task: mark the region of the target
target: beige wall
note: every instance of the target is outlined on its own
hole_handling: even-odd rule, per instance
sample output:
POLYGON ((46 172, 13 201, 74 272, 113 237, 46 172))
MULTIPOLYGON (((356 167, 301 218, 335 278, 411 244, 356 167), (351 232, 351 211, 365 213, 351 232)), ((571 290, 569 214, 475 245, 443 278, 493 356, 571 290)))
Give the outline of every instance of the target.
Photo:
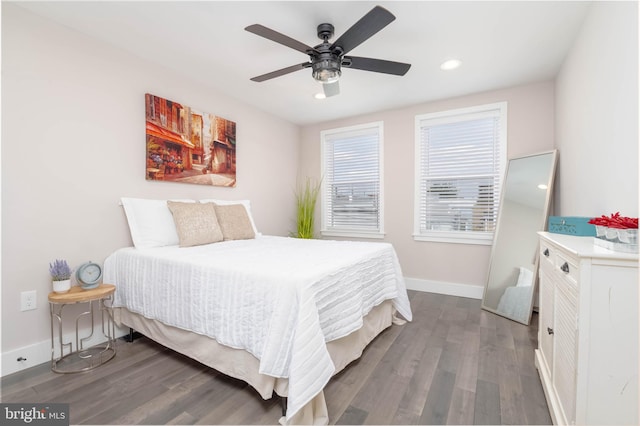
POLYGON ((414 117, 420 114, 502 101, 508 101, 508 158, 550 150, 554 148, 554 90, 553 81, 530 85, 423 104, 401 109, 388 111, 303 127, 300 149, 300 175, 320 177, 320 141, 319 132, 323 130, 377 121, 384 121, 384 148, 385 240, 393 244, 397 252, 406 277, 424 280, 476 286, 482 286, 486 277, 490 253, 490 246, 417 242, 413 240, 414 182, 414 117))
POLYGON ((556 204, 558 213, 568 216, 598 216, 619 211, 624 215, 638 217, 638 146, 639 142, 638 123, 638 70, 638 2, 595 2, 557 78, 556 87, 556 142, 560 152, 556 204))
POLYGON ((196 198, 251 199, 256 224, 262 233, 286 236, 291 229, 294 212, 293 191, 297 168, 299 128, 216 92, 188 81, 169 71, 31 14, 16 6, 2 3, 2 353, 49 340, 49 323, 47 295, 51 288, 47 264, 56 258, 66 258, 73 267, 89 260, 101 262, 114 250, 131 244, 125 217, 118 201, 123 196, 147 198, 196 198), (144 94, 149 92, 237 122, 237 187, 233 188, 146 181, 144 177, 145 158, 144 94), (20 291, 37 290, 37 310, 24 312, 19 311, 20 291), (267 139, 263 135, 279 135, 267 139))

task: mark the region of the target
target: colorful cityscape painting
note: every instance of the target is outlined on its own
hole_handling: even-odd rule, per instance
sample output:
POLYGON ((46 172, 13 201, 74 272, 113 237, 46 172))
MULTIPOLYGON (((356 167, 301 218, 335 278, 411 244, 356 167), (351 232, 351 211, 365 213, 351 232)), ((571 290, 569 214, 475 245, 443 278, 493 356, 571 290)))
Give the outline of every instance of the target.
POLYGON ((150 94, 145 94, 146 108, 146 164, 145 175, 147 180, 175 182, 219 186, 236 187, 236 123, 209 113, 203 113, 185 105, 150 94))

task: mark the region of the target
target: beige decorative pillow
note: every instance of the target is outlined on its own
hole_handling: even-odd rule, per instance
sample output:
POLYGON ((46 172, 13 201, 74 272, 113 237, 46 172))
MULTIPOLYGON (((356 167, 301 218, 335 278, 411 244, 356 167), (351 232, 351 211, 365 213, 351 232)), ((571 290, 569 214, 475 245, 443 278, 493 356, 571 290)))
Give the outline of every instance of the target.
POLYGON ((212 204, 186 203, 167 201, 167 205, 173 216, 179 241, 179 247, 187 247, 208 244, 223 241, 223 234, 217 219, 215 209, 212 204))
POLYGON ((214 204, 217 218, 225 241, 230 240, 252 239, 255 238, 255 233, 245 206, 241 204, 219 205, 214 204))

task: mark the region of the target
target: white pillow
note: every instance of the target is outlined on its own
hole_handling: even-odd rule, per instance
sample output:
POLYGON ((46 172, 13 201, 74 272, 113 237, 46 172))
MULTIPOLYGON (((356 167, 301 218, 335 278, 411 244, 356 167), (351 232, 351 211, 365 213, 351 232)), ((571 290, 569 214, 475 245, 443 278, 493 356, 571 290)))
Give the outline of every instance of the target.
POLYGON ((517 287, 527 287, 532 285, 533 283, 533 273, 530 269, 523 267, 519 267, 520 271, 516 286, 517 287))
POLYGON ((255 234, 257 236, 262 235, 258 232, 254 221, 251 213, 250 202, 249 200, 229 200, 207 199, 201 199, 199 203, 205 203, 212 202, 219 205, 225 205, 242 204, 245 208, 255 234))
MULTIPOLYGON (((132 240, 135 247, 139 249, 175 245, 180 244, 173 217, 167 205, 167 200, 155 200, 131 198, 121 198, 129 226, 132 240)), ((196 200, 181 200, 177 199, 171 201, 192 202, 196 200)))

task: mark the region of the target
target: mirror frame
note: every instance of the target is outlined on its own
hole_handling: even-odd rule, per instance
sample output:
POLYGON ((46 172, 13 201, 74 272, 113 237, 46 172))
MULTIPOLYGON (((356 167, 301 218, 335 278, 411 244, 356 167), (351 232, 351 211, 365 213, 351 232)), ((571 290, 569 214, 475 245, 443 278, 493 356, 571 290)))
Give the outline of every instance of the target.
POLYGON ((503 214, 504 200, 506 193, 506 185, 510 167, 511 161, 521 159, 543 155, 552 154, 551 166, 547 184, 548 186, 543 209, 543 219, 540 228, 533 231, 534 232, 544 231, 547 227, 549 215, 554 189, 555 177, 558 159, 558 152, 556 149, 547 151, 510 158, 508 160, 503 179, 498 215, 492 245, 488 271, 486 276, 482 299, 481 308, 495 314, 526 325, 530 324, 534 302, 537 294, 538 284, 539 254, 539 249, 536 247, 533 264, 534 265, 532 288, 528 309, 529 314, 526 321, 522 321, 500 312, 493 308, 485 305, 485 302, 493 265, 495 260, 496 242, 500 233, 500 227, 501 219, 503 214))

